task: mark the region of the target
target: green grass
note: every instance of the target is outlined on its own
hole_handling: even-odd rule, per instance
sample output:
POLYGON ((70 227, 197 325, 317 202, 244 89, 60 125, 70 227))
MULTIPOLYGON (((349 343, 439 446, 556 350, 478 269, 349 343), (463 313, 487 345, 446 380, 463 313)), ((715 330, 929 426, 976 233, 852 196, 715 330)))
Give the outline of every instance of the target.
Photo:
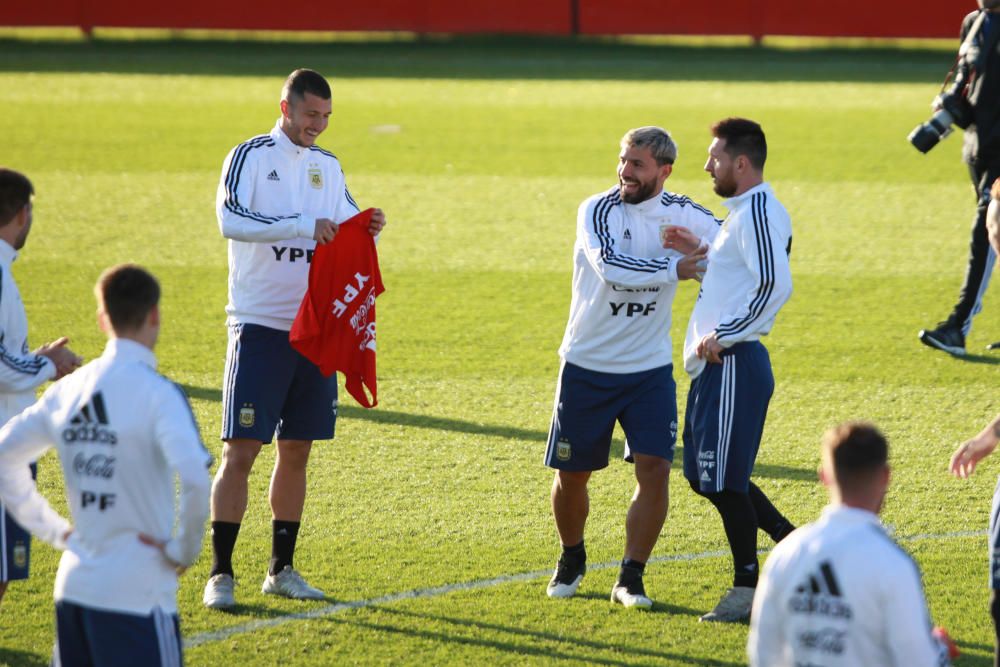
MULTIPOLYGON (((164 285, 161 369, 188 389, 207 444, 218 454, 227 254, 212 210, 222 159, 233 144, 273 126, 282 77, 295 66, 315 66, 334 80, 334 116, 321 144, 339 155, 357 201, 383 207, 391 223, 378 247, 387 291, 379 300, 379 408, 366 412, 345 398, 336 440, 315 447, 297 565, 337 603, 551 568, 558 550, 547 499, 551 476, 541 462, 568 303, 575 210, 582 199, 613 184, 618 138, 630 127, 653 123, 672 129, 681 156, 667 187, 723 212, 702 168, 710 122, 735 113, 762 121, 772 149, 766 174, 793 217, 795 293, 768 340, 778 383, 757 468, 759 483, 796 523, 814 519, 826 499, 814 476, 821 431, 844 418, 873 419, 893 442, 894 483, 883 518, 902 536, 985 529, 996 462, 962 483, 945 474, 949 453, 995 413, 999 355, 978 352, 1000 336, 1000 308, 991 294, 968 342, 974 355, 962 362, 921 347, 915 332, 947 315, 963 276, 973 204, 955 136, 924 157, 906 143, 907 132, 924 118, 952 54, 938 47, 765 47, 546 40, 415 40, 394 42, 34 41, 0 37, 0 161, 29 173, 37 188, 35 229, 15 268, 36 343, 65 334, 88 359, 102 351, 89 289, 104 266, 131 259, 152 268, 164 285)), ((497 663, 732 665, 743 663, 746 627, 705 628, 696 622, 728 583, 728 556, 651 564, 646 584, 658 603, 651 614, 631 614, 606 602, 614 571, 593 570, 577 599, 559 603, 544 599, 543 577, 432 597, 387 602, 201 643, 187 652, 188 664, 497 663)), ((985 537, 904 542, 924 569, 931 612, 960 641, 963 665, 991 665, 985 537)), ((200 607, 207 555, 181 581, 182 628, 188 637, 324 606, 263 597, 257 590, 270 550, 266 489, 273 453, 266 449, 251 478, 251 502, 235 554, 241 607, 229 615, 200 607)), ((32 579, 13 585, 1 609, 0 664, 46 665, 53 636, 50 592, 58 554, 36 544, 32 579)), ((594 565, 621 558, 624 511, 633 487, 630 468, 615 461, 593 479, 587 550, 594 565)), ((675 475, 670 514, 655 557, 723 551, 719 517, 675 475)), ((675 303, 674 340, 678 349, 695 292, 684 284, 675 303)), ((64 509, 58 468, 50 455, 41 462, 43 489, 64 509)), ((682 407, 688 383, 678 376, 682 407)))

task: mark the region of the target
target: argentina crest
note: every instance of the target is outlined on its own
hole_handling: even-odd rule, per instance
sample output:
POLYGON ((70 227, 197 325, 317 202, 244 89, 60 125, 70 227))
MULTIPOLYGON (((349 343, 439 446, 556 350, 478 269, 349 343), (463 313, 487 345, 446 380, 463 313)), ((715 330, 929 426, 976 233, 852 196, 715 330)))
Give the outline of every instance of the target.
POLYGON ((248 428, 252 427, 255 422, 255 410, 252 404, 244 404, 239 413, 239 423, 241 427, 248 428))
POLYGON ((322 172, 318 167, 310 167, 308 172, 310 186, 317 189, 322 189, 323 185, 322 172))

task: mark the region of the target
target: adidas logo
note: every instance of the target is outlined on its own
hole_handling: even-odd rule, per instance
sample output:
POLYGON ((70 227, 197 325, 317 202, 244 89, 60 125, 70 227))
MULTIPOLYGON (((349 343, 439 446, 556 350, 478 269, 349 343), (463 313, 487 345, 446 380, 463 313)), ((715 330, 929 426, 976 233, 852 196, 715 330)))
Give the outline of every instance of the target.
POLYGON ((711 481, 711 478, 707 472, 707 470, 703 470, 702 475, 701 473, 700 481, 711 481))
POLYGON ((104 400, 101 392, 96 392, 91 398, 89 402, 83 405, 77 415, 72 418, 68 427, 63 431, 62 436, 66 444, 81 443, 97 443, 111 445, 117 444, 117 434, 108 427, 110 422, 104 400))
POLYGON ((280 181, 280 179, 276 171, 277 170, 273 170, 267 175, 267 180, 276 182, 280 181))
POLYGON ((630 240, 631 238, 630 230, 626 229, 623 234, 623 238, 626 239, 630 240))
POLYGON ((818 574, 809 575, 806 580, 800 586, 796 588, 796 592, 802 594, 823 594, 835 597, 841 597, 841 591, 829 561, 824 561, 820 564, 818 574))

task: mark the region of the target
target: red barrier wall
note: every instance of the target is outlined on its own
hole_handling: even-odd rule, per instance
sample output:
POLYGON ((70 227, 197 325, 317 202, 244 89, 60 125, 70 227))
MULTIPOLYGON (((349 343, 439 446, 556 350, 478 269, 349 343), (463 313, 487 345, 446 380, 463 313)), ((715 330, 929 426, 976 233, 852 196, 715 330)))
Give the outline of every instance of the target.
POLYGON ((3 0, 0 4, 0 26, 30 26, 131 27, 361 31, 404 31, 422 33, 521 33, 554 35, 645 34, 716 35, 781 35, 899 37, 957 37, 959 23, 964 14, 976 8, 974 0, 936 0, 931 7, 907 0, 829 0, 809 5, 791 0, 717 0, 707 5, 686 0, 500 0, 336 0, 293 7, 267 0, 173 0, 169 2, 136 2, 132 0, 3 0))

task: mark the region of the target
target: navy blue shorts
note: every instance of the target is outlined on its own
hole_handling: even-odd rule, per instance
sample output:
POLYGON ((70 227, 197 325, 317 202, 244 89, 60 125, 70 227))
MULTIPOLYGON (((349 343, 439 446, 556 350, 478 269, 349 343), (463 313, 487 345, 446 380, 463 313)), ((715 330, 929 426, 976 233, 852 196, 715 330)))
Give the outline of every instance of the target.
POLYGON ((995 488, 992 503, 989 526, 990 564, 990 585, 993 590, 1000 590, 1000 515, 1000 482, 1000 478, 998 478, 998 482, 995 488))
MULTIPOLYGON (((29 532, 20 526, 6 511, 2 502, 0 502, 0 582, 4 582, 27 579, 29 573, 31 536, 29 532)), ((33 462, 30 466, 33 480, 37 478, 37 465, 33 462)))
POLYGON ((569 363, 563 363, 556 395, 556 403, 545 456, 545 465, 565 471, 591 471, 608 467, 614 422, 620 423, 626 437, 625 459, 630 461, 632 452, 673 460, 677 431, 676 388, 670 365, 635 373, 620 374, 591 371, 569 363))
POLYGON ((337 374, 325 378, 315 365, 291 347, 288 332, 252 324, 229 325, 229 338, 223 384, 223 418, 221 440, 248 439, 270 443, 275 435, 282 440, 323 440, 333 438, 337 411, 337 374))
POLYGON ((774 380, 767 350, 759 341, 737 343, 721 354, 722 364, 710 363, 692 382, 687 402, 683 439, 684 474, 689 481, 698 483, 701 491, 708 493, 720 492, 726 489, 744 493, 748 492, 750 477, 761 440, 769 402, 774 390, 774 380))
POLYGON ((183 663, 182 646, 178 615, 165 613, 157 607, 150 616, 98 610, 63 600, 56 602, 56 638, 51 667, 131 667, 139 664, 145 667, 181 667, 183 663))

